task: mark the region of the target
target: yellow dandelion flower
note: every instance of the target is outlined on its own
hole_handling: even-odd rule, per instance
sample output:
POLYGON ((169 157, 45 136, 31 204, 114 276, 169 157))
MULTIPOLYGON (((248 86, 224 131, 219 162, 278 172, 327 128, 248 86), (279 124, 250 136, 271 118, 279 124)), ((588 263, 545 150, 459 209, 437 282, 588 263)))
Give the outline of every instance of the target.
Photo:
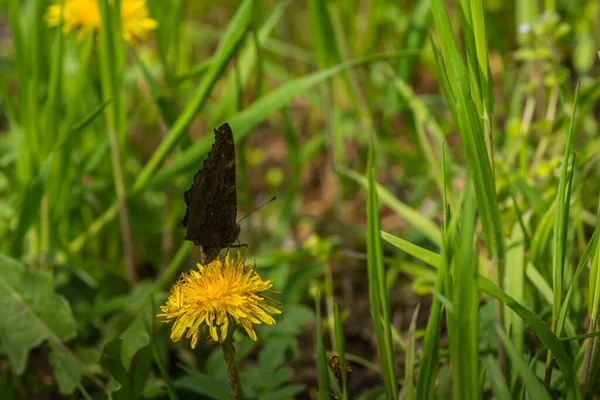
MULTIPOLYGON (((101 26, 101 18, 98 4, 98 0, 63 0, 63 32, 66 34, 73 30, 77 30, 77 40, 83 39, 90 30, 98 30, 101 26)), ((146 0, 120 0, 120 11, 122 22, 122 31, 123 37, 128 43, 133 44, 138 40, 142 40, 146 38, 148 32, 157 28, 158 24, 156 20, 150 18, 146 0)), ((46 12, 45 19, 50 27, 55 27, 59 25, 61 20, 61 8, 60 3, 49 7, 46 12)))
POLYGON ((123 30, 123 38, 129 43, 133 43, 137 40, 144 40, 146 37, 148 32, 157 28, 158 24, 156 20, 150 18, 148 9, 146 4, 146 0, 121 0, 121 14, 123 30))
MULTIPOLYGON (((63 3, 63 32, 66 34, 74 30, 79 30, 77 37, 80 41, 91 30, 99 29, 101 25, 101 20, 97 0, 65 0, 63 3)), ((61 4, 56 4, 48 7, 45 17, 46 21, 50 27, 55 27, 59 25, 61 20, 61 4)))
POLYGON ((257 272, 254 266, 245 265, 239 257, 233 257, 228 254, 225 260, 218 258, 205 266, 197 264, 198 269, 183 274, 179 281, 173 285, 170 295, 165 305, 160 308, 164 313, 157 315, 167 322, 174 321, 170 337, 175 342, 180 340, 187 331, 186 338, 191 338, 191 347, 195 348, 200 336, 200 329, 205 323, 213 340, 222 343, 227 337, 230 320, 243 327, 249 337, 256 341, 257 337, 252 325, 264 323, 272 326, 276 321, 267 313, 278 314, 282 311, 272 306, 281 306, 281 304, 265 296, 265 292, 271 292, 272 282, 263 280, 257 272))

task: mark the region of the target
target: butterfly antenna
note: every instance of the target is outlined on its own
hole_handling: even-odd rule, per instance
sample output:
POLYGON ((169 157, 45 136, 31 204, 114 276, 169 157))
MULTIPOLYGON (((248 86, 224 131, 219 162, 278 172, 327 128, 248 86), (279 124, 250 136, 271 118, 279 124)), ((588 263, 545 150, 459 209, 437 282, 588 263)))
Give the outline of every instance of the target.
POLYGON ((238 221, 237 224, 239 224, 245 219, 252 214, 262 208, 276 199, 277 199, 277 196, 274 196, 274 197, 254 209, 247 214, 238 221))

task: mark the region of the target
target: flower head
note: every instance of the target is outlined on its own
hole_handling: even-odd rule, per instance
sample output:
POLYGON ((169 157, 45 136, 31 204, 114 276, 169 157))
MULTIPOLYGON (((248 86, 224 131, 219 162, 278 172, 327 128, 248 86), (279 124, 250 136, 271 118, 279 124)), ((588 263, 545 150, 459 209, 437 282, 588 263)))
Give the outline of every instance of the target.
POLYGON ((197 264, 198 269, 183 274, 179 281, 173 285, 170 295, 165 305, 160 308, 164 313, 157 315, 167 322, 175 321, 171 333, 171 340, 179 341, 187 331, 186 337, 191 339, 191 347, 195 348, 200 336, 200 329, 205 323, 213 340, 222 343, 227 337, 230 320, 244 328, 249 337, 256 341, 257 337, 252 325, 264 323, 272 326, 276 322, 267 312, 278 315, 282 311, 272 306, 280 306, 281 304, 265 296, 265 292, 271 292, 272 282, 263 280, 257 272, 254 266, 245 265, 239 257, 233 257, 228 254, 225 260, 217 258, 205 266, 197 264))
MULTIPOLYGON (((101 28, 101 18, 98 5, 98 0, 64 0, 62 9, 63 17, 63 32, 66 34, 73 30, 78 30, 77 39, 82 40, 90 30, 96 30, 101 28)), ((156 20, 150 18, 148 9, 146 4, 146 0, 120 0, 120 11, 122 23, 122 31, 123 37, 128 43, 133 44, 137 40, 143 40, 149 31, 155 29, 158 25, 156 20)), ((45 18, 49 26, 54 27, 59 25, 61 21, 61 4, 56 4, 49 7, 46 13, 45 18)))

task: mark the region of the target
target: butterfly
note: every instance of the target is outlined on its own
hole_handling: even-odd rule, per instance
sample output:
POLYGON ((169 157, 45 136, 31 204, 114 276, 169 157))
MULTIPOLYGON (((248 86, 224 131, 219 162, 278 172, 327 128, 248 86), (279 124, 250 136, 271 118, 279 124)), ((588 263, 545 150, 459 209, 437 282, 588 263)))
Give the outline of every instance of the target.
POLYGON ((183 194, 186 205, 186 212, 181 224, 188 229, 184 240, 193 241, 200 249, 200 261, 204 266, 217 258, 222 248, 231 247, 232 243, 237 239, 240 232, 240 225, 236 222, 237 210, 237 205, 235 153, 233 134, 229 125, 226 123, 214 130, 215 141, 204 162, 202 168, 194 176, 193 185, 183 194))

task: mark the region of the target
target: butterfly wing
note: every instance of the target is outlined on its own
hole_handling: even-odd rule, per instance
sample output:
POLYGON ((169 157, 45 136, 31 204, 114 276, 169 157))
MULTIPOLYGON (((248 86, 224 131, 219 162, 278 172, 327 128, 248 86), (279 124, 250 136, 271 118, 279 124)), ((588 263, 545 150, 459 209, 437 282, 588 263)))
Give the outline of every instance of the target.
POLYGON ((197 245, 207 248, 214 247, 226 247, 234 241, 239 233, 239 227, 236 222, 237 210, 236 178, 235 165, 235 151, 233 133, 227 123, 214 130, 215 141, 203 164, 203 168, 195 174, 192 187, 184 193, 184 198, 187 208, 182 224, 187 227, 187 233, 185 239, 193 241, 197 245))

